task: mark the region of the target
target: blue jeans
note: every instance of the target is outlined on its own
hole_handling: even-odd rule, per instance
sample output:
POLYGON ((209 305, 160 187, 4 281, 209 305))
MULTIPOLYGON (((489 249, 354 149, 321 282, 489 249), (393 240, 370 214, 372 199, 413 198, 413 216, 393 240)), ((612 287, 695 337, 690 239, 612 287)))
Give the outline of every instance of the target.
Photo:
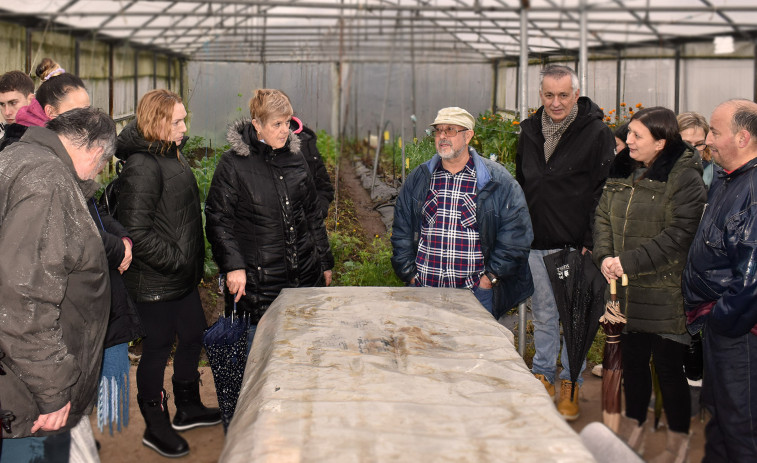
POLYGON ((491 288, 487 289, 484 289, 479 286, 473 290, 473 294, 490 314, 493 314, 493 291, 491 288))
MULTIPOLYGON (((10 439, 6 438, 2 440, 2 452, 0 455, 0 462, 5 463, 31 463, 35 462, 66 463, 69 461, 69 457, 71 442, 71 434, 69 429, 67 431, 54 435, 42 437, 30 437, 10 439)), ((89 417, 85 416, 81 419, 89 419, 89 417)))
POLYGON ((705 429, 706 440, 704 462, 757 462, 757 336, 750 333, 734 338, 719 335, 705 325, 703 339, 704 369, 702 398, 704 404, 712 416, 705 429))
POLYGON ((257 325, 250 324, 247 331, 247 354, 249 355, 257 327, 257 325))
MULTIPOLYGON (((560 351, 560 338, 559 315, 552 288, 543 259, 544 256, 558 251, 561 249, 547 250, 541 250, 531 249, 529 256, 529 266, 532 273, 534 285, 534 292, 531 299, 531 309, 533 317, 535 352, 533 359, 532 373, 544 375, 549 382, 554 384, 556 375, 558 351, 560 351)), ((566 344, 563 339, 561 356, 563 368, 558 377, 562 380, 570 380, 570 369, 566 344)), ((587 364, 584 358, 578 378, 578 384, 582 385, 583 381, 582 374, 587 364)))

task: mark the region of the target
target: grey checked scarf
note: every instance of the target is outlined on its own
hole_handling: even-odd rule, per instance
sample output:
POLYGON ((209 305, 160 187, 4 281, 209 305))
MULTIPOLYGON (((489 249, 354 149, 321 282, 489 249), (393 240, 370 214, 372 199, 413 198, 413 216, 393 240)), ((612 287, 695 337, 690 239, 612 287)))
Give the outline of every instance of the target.
POLYGON ((542 113, 542 132, 545 139, 544 148, 545 161, 548 162, 556 147, 562 135, 567 128, 576 118, 578 110, 578 106, 576 103, 566 118, 562 121, 558 123, 553 122, 544 109, 542 113))

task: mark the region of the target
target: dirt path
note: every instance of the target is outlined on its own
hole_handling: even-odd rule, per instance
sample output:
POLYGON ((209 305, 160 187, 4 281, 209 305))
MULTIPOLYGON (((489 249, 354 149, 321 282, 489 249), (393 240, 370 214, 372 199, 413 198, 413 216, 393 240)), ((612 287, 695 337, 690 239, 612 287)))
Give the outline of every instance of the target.
POLYGON ((355 213, 360 224, 362 226, 365 237, 370 241, 376 236, 382 236, 388 232, 381 218, 381 214, 375 210, 369 192, 363 188, 360 179, 356 177, 355 170, 349 159, 343 158, 340 163, 339 182, 339 194, 351 198, 354 204, 355 213))

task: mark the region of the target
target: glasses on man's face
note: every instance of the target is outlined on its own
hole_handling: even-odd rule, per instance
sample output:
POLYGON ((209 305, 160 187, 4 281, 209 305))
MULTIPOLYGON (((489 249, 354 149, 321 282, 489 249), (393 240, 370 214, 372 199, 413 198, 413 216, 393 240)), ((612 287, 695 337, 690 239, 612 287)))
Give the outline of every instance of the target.
POLYGON ((701 143, 693 145, 694 148, 699 151, 703 151, 707 148, 707 144, 705 143, 701 143))
POLYGON ((442 134, 449 138, 455 137, 459 132, 463 132, 469 130, 468 128, 460 129, 450 127, 443 129, 435 127, 433 131, 435 137, 439 137, 442 134))

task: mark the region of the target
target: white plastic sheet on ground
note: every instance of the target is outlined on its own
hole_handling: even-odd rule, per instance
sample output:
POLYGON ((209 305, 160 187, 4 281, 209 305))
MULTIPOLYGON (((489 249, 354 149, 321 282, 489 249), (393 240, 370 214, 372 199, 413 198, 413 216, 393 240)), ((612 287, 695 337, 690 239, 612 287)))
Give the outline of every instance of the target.
POLYGON ((259 323, 234 419, 230 426, 221 462, 492 462, 496 461, 539 462, 586 462, 594 459, 571 428, 560 417, 541 383, 533 377, 514 347, 512 333, 495 321, 468 290, 425 288, 340 288, 285 289, 259 323))

